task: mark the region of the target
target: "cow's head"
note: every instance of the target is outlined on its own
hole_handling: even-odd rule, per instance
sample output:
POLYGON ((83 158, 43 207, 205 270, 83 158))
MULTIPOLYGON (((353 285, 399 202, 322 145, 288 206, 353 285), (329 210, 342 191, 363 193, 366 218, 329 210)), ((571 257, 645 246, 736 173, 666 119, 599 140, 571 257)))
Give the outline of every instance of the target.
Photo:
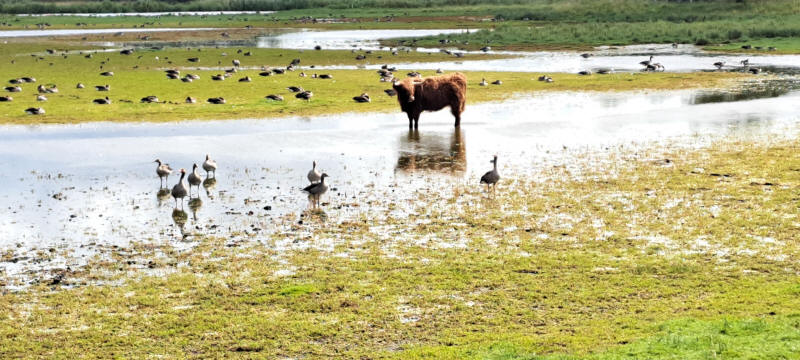
POLYGON ((401 81, 394 80, 393 85, 393 89, 397 92, 398 100, 402 103, 410 102, 414 102, 415 98, 415 87, 421 84, 421 81, 417 81, 410 79, 405 79, 401 81))

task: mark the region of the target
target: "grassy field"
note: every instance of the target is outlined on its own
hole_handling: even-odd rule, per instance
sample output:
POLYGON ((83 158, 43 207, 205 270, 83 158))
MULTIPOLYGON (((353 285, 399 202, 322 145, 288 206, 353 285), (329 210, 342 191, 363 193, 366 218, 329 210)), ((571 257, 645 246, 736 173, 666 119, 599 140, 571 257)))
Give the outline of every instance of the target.
MULTIPOLYGON (((69 123, 93 121, 172 121, 177 120, 253 118, 392 110, 397 108, 396 99, 385 94, 383 90, 391 88, 391 83, 380 82, 376 70, 314 70, 309 66, 370 64, 451 60, 452 56, 439 53, 402 52, 396 56, 384 51, 367 54, 367 60, 355 60, 356 54, 346 51, 308 51, 273 49, 243 49, 241 55, 236 48, 221 48, 142 50, 130 55, 122 55, 117 52, 93 54, 91 60, 76 52, 68 55, 43 55, 48 44, 17 42, 6 44, 8 52, 1 61, 9 65, 0 68, 0 79, 14 79, 26 76, 37 78, 37 83, 23 84, 21 92, 3 94, 13 97, 13 101, 0 103, 0 122, 19 124, 46 123, 69 123), (259 76, 261 66, 284 66, 297 57, 309 77, 299 77, 300 70, 270 77, 259 76), (199 75, 200 79, 190 83, 167 79, 164 70, 169 68, 199 75), (232 59, 240 59, 244 68, 225 81, 213 81, 210 76, 223 73, 222 68, 231 68, 232 59), (287 90, 287 86, 299 86, 312 91, 315 95, 310 102, 297 99, 287 90), (46 95, 47 102, 37 101, 36 85, 57 84, 60 92, 46 95), (372 96, 372 103, 357 104, 351 98, 365 92, 372 96), (43 107, 47 114, 34 116, 25 114, 24 110, 30 107, 43 107), (206 99, 220 96, 226 98, 226 105, 206 104, 206 99), (151 95, 158 96, 160 104, 140 103, 140 99, 151 95), (268 94, 280 94, 286 99, 282 103, 264 99, 268 94), (113 101, 111 105, 95 105, 92 101, 107 96, 113 101), (312 79, 314 72, 334 75, 332 80, 312 79), (110 85, 110 91, 95 91, 94 85, 110 85), (189 96, 197 98, 198 104, 187 104, 183 101, 189 96), (114 71, 114 77, 100 76, 101 71, 114 71), (253 82, 238 82, 247 75, 253 82), (85 88, 77 90, 76 83, 85 84, 85 88), (199 57, 198 62, 189 62, 190 57, 199 57), (242 56, 246 51, 252 51, 252 56, 242 56)), ((699 73, 681 74, 669 73, 637 74, 625 73, 584 77, 573 74, 552 74, 556 82, 548 84, 537 80, 538 74, 495 72, 468 72, 470 103, 507 99, 518 93, 573 90, 617 91, 647 89, 670 89, 694 87, 721 87, 730 85, 731 81, 750 78, 745 74, 723 73, 699 73), (503 81, 504 85, 483 87, 477 85, 482 79, 503 81)), ((467 55, 466 60, 493 59, 499 55, 467 55)), ((397 72, 401 78, 413 68, 397 72)), ((423 75, 434 75, 434 71, 426 71, 423 75)))
MULTIPOLYGON (((221 27, 240 28, 246 26, 262 28, 289 27, 309 27, 339 29, 368 28, 483 28, 481 32, 450 36, 455 45, 467 48, 478 48, 488 44, 494 47, 540 49, 562 48, 583 49, 599 45, 619 45, 672 42, 707 45, 747 42, 779 43, 792 42, 793 46, 781 46, 784 53, 796 53, 797 49, 794 39, 800 37, 800 4, 792 0, 760 1, 741 1, 655 2, 642 0, 604 1, 572 0, 555 2, 542 0, 520 1, 464 1, 445 6, 441 3, 410 1, 400 2, 363 2, 357 8, 317 2, 325 7, 314 7, 311 3, 291 4, 275 14, 211 16, 165 16, 157 18, 129 17, 94 18, 76 17, 36 17, 0 16, 0 22, 8 29, 35 28, 36 24, 47 23, 53 28, 106 28, 140 26, 153 27, 221 27), (311 19, 336 19, 337 23, 313 23, 311 19), (296 6, 311 7, 307 9, 292 9, 296 6)), ((431 46, 439 45, 438 37, 421 39, 420 44, 431 46)))
MULTIPOLYGON (((87 268, 66 273, 64 283, 112 283, 68 288, 42 284, 21 292, 0 294, 0 358, 142 357, 341 358, 580 359, 794 359, 800 349, 800 304, 797 189, 800 145, 796 140, 728 141, 701 148, 663 147, 614 149, 599 153, 577 153, 571 166, 544 167, 532 178, 506 169, 496 199, 487 199, 475 181, 452 181, 446 190, 421 188, 412 204, 418 214, 397 219, 390 212, 353 221, 326 222, 313 216, 291 231, 271 233, 241 247, 227 247, 223 238, 206 238, 190 251, 179 251, 162 242, 146 242, 97 259, 87 268), (309 245, 285 249, 276 245, 294 242, 309 245), (154 270, 140 269, 152 258, 154 270)), ((324 211, 336 212, 334 203, 324 211)))

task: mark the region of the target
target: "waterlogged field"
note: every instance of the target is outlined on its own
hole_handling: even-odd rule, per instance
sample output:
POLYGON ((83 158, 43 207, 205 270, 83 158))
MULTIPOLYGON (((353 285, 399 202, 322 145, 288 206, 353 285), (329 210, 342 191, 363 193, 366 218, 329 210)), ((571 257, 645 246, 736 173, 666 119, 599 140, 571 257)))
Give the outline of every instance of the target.
MULTIPOLYGON (((794 359, 800 351, 800 257, 797 196, 800 169, 797 114, 791 106, 798 98, 797 67, 793 56, 795 27, 794 2, 657 4, 623 0, 614 14, 592 11, 609 3, 574 1, 488 6, 288 10, 270 15, 127 17, 0 17, 4 31, 49 22, 51 28, 210 27, 214 30, 4 38, 0 55, 0 79, 37 78, 0 104, 0 204, 0 320, 0 358, 179 358, 596 359, 794 359), (395 77, 420 69, 423 76, 461 71, 468 77, 468 102, 462 127, 454 129, 448 111, 423 115, 419 130, 410 130, 376 69, 403 63, 395 77), (469 52, 460 57, 440 51, 366 51, 375 39, 327 39, 323 50, 312 50, 314 35, 296 37, 304 50, 275 48, 275 27, 319 28, 495 28, 491 31, 433 36, 416 41, 421 46, 472 49, 587 49, 599 44, 586 59, 577 52, 469 52), (206 179, 193 198, 175 209, 169 191, 157 186, 154 158, 188 169, 208 153, 219 162, 219 179, 206 179), (320 210, 308 210, 302 189, 312 160, 332 176, 320 210), (642 46, 618 49, 611 45, 649 43, 699 43, 702 38, 716 51, 739 52, 751 44, 751 65, 738 63, 748 55, 712 56, 693 46, 642 46), (478 181, 493 154, 499 154, 501 180, 494 196, 478 181), (643 72, 637 63, 655 53, 667 72, 643 72), (259 76, 267 68, 283 68, 298 58, 296 69, 281 75, 259 76), (190 82, 166 78, 168 68, 200 77, 190 82), (288 86, 299 86, 314 93, 310 101, 295 98, 288 86), (210 79, 233 68, 233 59, 242 64, 223 82, 210 79), (552 83, 537 80, 544 69, 566 69, 549 73, 552 83), (372 102, 356 103, 351 97, 368 92, 372 102), (28 107, 43 107, 46 115, 25 115, 28 107), (284 96, 283 102, 264 99, 270 93, 284 96), (141 103, 145 96, 158 96, 158 103, 141 103), (209 104, 211 97, 224 97, 225 104, 209 104), (722 70, 710 68, 715 61, 727 62, 722 70), (91 103, 108 95, 111 105, 91 103), (59 92, 38 94, 39 85, 59 92)), ((177 182, 175 171, 167 180, 167 190, 177 182)))
POLYGON ((323 213, 309 213, 301 225, 251 241, 230 243, 223 237, 206 237, 188 252, 157 241, 114 250, 83 268, 63 273, 62 281, 107 284, 61 288, 52 281, 0 297, 0 333, 5 341, 0 353, 6 357, 69 357, 88 352, 98 357, 159 355, 284 357, 537 359, 732 358, 793 358, 800 347, 800 320, 794 310, 798 305, 796 226, 797 141, 780 139, 760 142, 723 141, 691 152, 672 147, 614 149, 599 153, 576 152, 570 166, 550 167, 530 179, 511 169, 502 169, 505 177, 496 197, 489 200, 479 186, 452 182, 445 189, 421 187, 406 206, 415 209, 409 217, 394 217, 392 209, 353 221, 330 222, 323 213))
MULTIPOLYGON (((223 119, 308 115, 397 109, 397 100, 383 91, 391 88, 391 82, 381 82, 376 70, 316 70, 310 66, 351 64, 370 65, 403 62, 445 61, 455 57, 443 53, 401 52, 395 55, 388 51, 375 51, 370 54, 340 50, 305 50, 230 48, 138 50, 131 55, 122 55, 118 52, 73 51, 63 55, 46 55, 46 44, 11 43, 8 49, 17 53, 4 56, 9 65, 0 68, 0 79, 15 79, 26 76, 37 78, 37 83, 21 84, 22 91, 3 95, 14 97, 13 101, 0 103, 0 123, 59 123, 95 121, 165 121, 218 118, 223 119), (283 68, 294 59, 301 59, 298 69, 283 74, 264 77, 259 75, 265 66, 283 68), (181 70, 181 77, 191 74, 199 75, 200 79, 187 83, 166 77, 166 69, 181 70), (47 101, 39 101, 36 86, 56 84, 60 92, 46 95, 47 101), (314 93, 311 101, 296 99, 288 86, 299 86, 314 93), (222 82, 210 79, 233 68, 233 59, 241 60, 240 70, 222 82), (371 95, 371 103, 355 103, 351 98, 364 93, 371 95), (42 107, 47 112, 43 115, 27 115, 24 110, 30 107, 42 107), (210 104, 205 101, 213 97, 224 97, 226 104, 210 104), (157 96, 160 103, 140 103, 145 96, 157 96), (270 93, 284 96, 284 102, 264 99, 270 93), (107 97, 112 100, 110 105, 96 105, 93 100, 107 97), (329 74, 333 79, 311 78, 315 74, 329 74), (110 91, 96 91, 95 86, 110 85, 110 91), (199 103, 186 104, 186 97, 195 97, 199 103), (355 60, 356 55, 366 55, 367 60, 355 60), (113 72, 114 76, 100 76, 105 71, 113 72), (239 82, 247 76, 252 82, 239 82), (86 88, 76 89, 78 83, 86 88), (195 63, 189 58, 199 58, 195 63)), ((464 72, 469 80, 469 102, 475 103, 508 99, 519 93, 574 90, 617 91, 644 89, 658 90, 706 87, 727 87, 750 77, 741 73, 621 73, 604 75, 550 74, 554 79, 553 83, 538 81, 539 74, 523 72, 464 72), (483 78, 489 83, 499 79, 503 85, 478 86, 483 78)), ((478 61, 512 55, 482 54, 466 54, 463 61, 478 61)), ((398 69, 397 76, 401 78, 414 69, 398 69)), ((435 75, 434 71, 422 71, 423 76, 435 75)))

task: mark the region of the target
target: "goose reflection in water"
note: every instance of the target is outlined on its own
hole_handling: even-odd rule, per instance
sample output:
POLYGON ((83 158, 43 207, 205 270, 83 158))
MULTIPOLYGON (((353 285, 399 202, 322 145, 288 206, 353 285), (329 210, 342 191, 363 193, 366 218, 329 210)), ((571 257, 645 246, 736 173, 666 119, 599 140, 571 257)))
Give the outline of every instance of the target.
POLYGON ((203 203, 198 194, 198 197, 194 198, 191 199, 188 204, 189 207, 192 212, 192 215, 193 221, 197 222, 197 214, 198 210, 202 207, 203 203))
MULTIPOLYGON (((214 199, 213 192, 213 191, 217 184, 217 179, 215 178, 205 178, 207 179, 203 180, 202 185, 206 191, 206 194, 209 199, 214 199)), ((198 196, 199 198, 199 193, 198 196)))
POLYGON ((160 188, 157 192, 157 197, 158 205, 160 206, 166 201, 170 199, 171 194, 170 189, 166 188, 160 188))
POLYGON ((175 208, 172 213, 172 218, 175 224, 180 230, 183 237, 185 238, 186 234, 184 228, 186 223, 188 219, 188 215, 185 211, 181 209, 175 208))
POLYGON ((455 175, 462 175, 466 170, 466 149, 465 136, 463 130, 455 129, 448 135, 441 133, 429 133, 421 134, 419 130, 410 129, 407 134, 401 136, 399 144, 399 155, 395 169, 395 172, 413 173, 419 171, 431 171, 455 175))

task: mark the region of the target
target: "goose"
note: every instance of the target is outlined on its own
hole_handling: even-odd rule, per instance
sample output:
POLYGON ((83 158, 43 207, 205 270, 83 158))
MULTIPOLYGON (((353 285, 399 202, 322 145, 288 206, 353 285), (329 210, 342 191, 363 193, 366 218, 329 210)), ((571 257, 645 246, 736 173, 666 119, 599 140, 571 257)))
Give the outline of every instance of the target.
POLYGON ((22 90, 23 89, 19 86, 8 86, 10 87, 5 87, 5 90, 9 92, 21 92, 22 90))
POLYGON ((31 77, 23 77, 19 79, 21 80, 25 83, 35 83, 36 81, 36 79, 31 77))
POLYGON ((353 100, 359 103, 364 103, 372 101, 367 93, 362 93, 361 95, 354 97, 353 96, 353 100))
POLYGON ((250 51, 246 52, 244 52, 243 55, 246 56, 252 56, 252 52, 250 51))
POLYGON ((165 73, 170 74, 180 75, 180 71, 178 70, 172 69, 169 69, 165 70, 165 73))
POLYGON ((484 52, 487 52, 491 50, 491 47, 487 46, 485 46, 480 49, 480 50, 484 52))
POLYGON ((225 80, 225 76, 224 76, 220 74, 215 74, 217 75, 212 75, 211 79, 215 81, 221 81, 225 80))
POLYGON ((488 84, 486 80, 484 79, 486 78, 482 78, 482 80, 479 84, 479 86, 487 86, 488 84))
POLYGON ((192 79, 192 80, 196 80, 200 79, 200 76, 196 74, 186 74, 186 77, 188 77, 192 79))
POLYGON ((13 84, 20 84, 24 82, 20 79, 12 79, 8 81, 10 82, 8 83, 13 84))
POLYGON ((161 160, 157 158, 154 162, 158 164, 156 169, 156 173, 159 177, 161 181, 161 186, 162 186, 168 181, 168 177, 171 173, 173 169, 168 165, 170 164, 162 164, 161 160))
POLYGON ((232 62, 233 66, 238 67, 240 66, 240 61, 238 59, 234 59, 232 62))
POLYGON ((365 60, 367 56, 360 54, 355 57, 355 60, 365 60))
POLYGON ((299 77, 306 77, 307 75, 303 72, 302 71, 299 75, 299 77))
POLYGON ((325 184, 325 180, 329 175, 323 172, 320 176, 320 181, 307 186, 302 190, 307 193, 308 193, 313 203, 314 207, 319 207, 320 203, 320 199, 323 194, 327 192, 328 188, 328 184, 325 184))
POLYGON ((440 68, 436 70, 436 73, 439 74, 444 74, 444 71, 440 68))
POLYGON ((156 97, 158 96, 150 95, 152 96, 147 96, 140 99, 141 103, 158 103, 159 101, 160 100, 156 97))
POLYGON ((230 74, 237 73, 238 71, 235 67, 230 69, 225 69, 225 73, 230 74))
POLYGON ((36 101, 47 101, 47 99, 45 95, 38 94, 36 99, 38 100, 36 101))
POLYGON ((110 85, 106 84, 107 85, 96 85, 95 88, 98 91, 110 91, 110 85))
POLYGON ((0 102, 8 102, 13 101, 13 98, 10 96, 0 96, 0 102))
POLYGON ((720 69, 725 65, 723 61, 719 61, 712 64, 719 69, 720 69))
POLYGON ((213 172, 213 179, 214 177, 215 179, 216 175, 217 164, 215 160, 210 159, 210 157, 207 153, 204 163, 202 165, 203 169, 207 172, 207 177, 209 176, 209 172, 213 172))
MULTIPOLYGON (((180 79, 182 80, 180 81, 188 83, 193 82, 193 78, 189 76, 186 76, 180 79)), ((169 74, 168 77, 171 77, 169 74)))
POLYGON ((82 83, 78 83, 76 86, 76 89, 82 89, 86 87, 82 84, 82 83))
POLYGON ((45 114, 45 110, 42 108, 36 108, 30 107, 32 108, 27 108, 25 111, 26 114, 33 115, 38 115, 45 114))
POLYGON ((295 58, 291 61, 290 65, 295 66, 299 65, 301 63, 301 59, 299 58, 295 58))
POLYGON ((496 80, 494 81, 490 84, 497 85, 501 85, 504 83, 500 80, 496 80))
POLYGON ((47 92, 47 90, 44 85, 40 85, 37 87, 37 91, 41 94, 43 94, 47 92))
POLYGON ((652 62, 654 56, 651 55, 649 59, 650 60, 641 61, 639 64, 646 67, 648 65, 652 62))
POLYGON ((197 57, 194 57, 186 59, 190 62, 199 62, 199 58, 197 57))
POLYGON ((196 98, 191 97, 187 97, 185 100, 185 103, 190 104, 196 103, 197 102, 196 98))
POLYGON ((740 63, 743 66, 748 66, 749 64, 749 59, 743 59, 745 60, 741 60, 740 63))
POLYGON ((491 187, 493 193, 495 188, 495 187, 500 178, 497 168, 497 155, 494 155, 493 159, 489 162, 493 164, 493 170, 485 173, 480 179, 480 184, 487 184, 487 193, 491 187))
POLYGON ((135 51, 132 49, 125 49, 119 52, 121 53, 119 54, 124 55, 130 55, 135 51))
POLYGON ((111 100, 107 97, 99 99, 94 99, 93 102, 95 104, 104 105, 111 104, 111 100))
POLYGON ((611 69, 606 68, 602 68, 595 71, 599 74, 609 74, 613 73, 613 70, 611 69))
POLYGON ((275 94, 270 94, 265 97, 266 99, 276 101, 282 101, 284 100, 283 96, 275 94))
POLYGON ((245 76, 247 77, 241 78, 237 81, 242 82, 251 82, 252 80, 249 76, 245 76))
POLYGON ((385 89, 384 91, 387 95, 391 97, 392 96, 396 96, 397 94, 397 92, 393 89, 385 89))
POLYGON ((308 171, 307 177, 311 184, 313 184, 319 182, 321 178, 321 174, 320 173, 316 168, 317 164, 315 160, 312 163, 312 169, 308 171))
POLYGON ((198 197, 199 195, 199 189, 203 179, 201 175, 197 173, 197 167, 198 169, 197 163, 193 164, 193 168, 192 172, 188 175, 187 179, 190 186, 189 189, 189 196, 191 199, 191 190, 192 186, 196 186, 198 190, 198 197))
POLYGON ((171 193, 172 196, 175 200, 175 208, 177 208, 177 203, 179 198, 181 201, 181 207, 183 207, 183 200, 187 195, 187 189, 184 180, 186 173, 185 169, 181 168, 180 171, 181 174, 179 182, 172 188, 171 193))
POLYGON ((678 43, 672 43, 672 47, 674 48, 678 48, 678 43))
POLYGON ((542 76, 538 77, 538 81, 547 81, 550 77, 547 75, 540 75, 542 76))
POLYGON ((582 76, 590 75, 593 73, 589 70, 582 70, 584 71, 580 71, 579 70, 578 75, 584 75, 582 76))
POLYGON ((415 71, 407 73, 407 76, 410 77, 421 77, 421 73, 415 71))
POLYGON ((318 76, 318 78, 323 79, 332 79, 333 77, 332 75, 326 74, 322 74, 318 76))
POLYGON ((173 73, 167 73, 166 75, 168 79, 173 80, 178 79, 180 78, 179 74, 173 73))
POLYGON ((274 68, 276 69, 272 69, 272 71, 274 74, 281 75, 285 73, 285 70, 280 68, 274 68))
POLYGON ((310 100, 313 95, 314 94, 310 91, 304 91, 295 95, 296 98, 300 99, 304 99, 310 102, 310 100))
POLYGON ((265 76, 263 77, 272 76, 272 72, 270 71, 263 71, 258 74, 261 76, 265 76))
POLYGON ((206 101, 212 104, 225 104, 226 102, 224 98, 222 97, 216 97, 214 98, 210 98, 206 101))
POLYGON ((109 71, 105 72, 101 72, 100 75, 103 76, 114 76, 114 73, 109 71))
POLYGON ((293 93, 301 92, 305 90, 301 87, 295 86, 290 86, 286 89, 293 93))
POLYGON ((762 71, 761 70, 760 68, 752 68, 748 69, 749 72, 753 74, 758 74, 762 71))
POLYGON ((588 58, 592 56, 592 54, 588 53, 584 53, 580 55, 580 56, 584 58, 588 58))

